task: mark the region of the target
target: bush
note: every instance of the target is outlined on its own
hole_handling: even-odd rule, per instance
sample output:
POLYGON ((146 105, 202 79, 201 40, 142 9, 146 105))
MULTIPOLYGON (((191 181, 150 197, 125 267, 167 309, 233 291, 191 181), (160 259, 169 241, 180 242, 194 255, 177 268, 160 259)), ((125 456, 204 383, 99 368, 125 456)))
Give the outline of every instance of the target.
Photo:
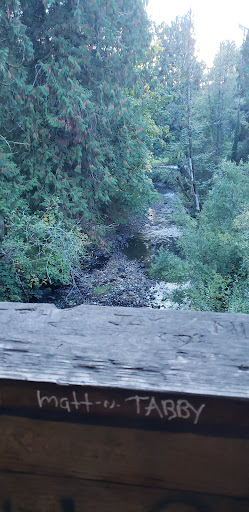
POLYGON ((153 164, 152 168, 151 177, 154 182, 161 182, 167 184, 171 186, 176 186, 177 182, 176 183, 176 178, 178 174, 178 170, 176 166, 164 165, 162 164, 157 166, 153 164))
POLYGON ((49 211, 42 218, 24 213, 12 215, 8 228, 8 232, 3 241, 1 248, 0 273, 1 284, 0 299, 14 301, 28 300, 32 297, 40 297, 42 287, 49 286, 67 285, 74 282, 75 278, 80 271, 80 263, 86 252, 88 240, 78 226, 68 227, 53 212, 49 211))
POLYGON ((153 277, 157 278, 158 277, 168 282, 181 283, 185 282, 187 273, 186 263, 179 257, 166 249, 161 249, 157 255, 155 263, 152 264, 149 270, 149 274, 153 277))
POLYGON ((225 162, 214 177, 214 185, 208 194, 202 210, 196 219, 181 211, 178 215, 183 234, 179 241, 180 257, 171 254, 166 250, 160 252, 156 261, 152 266, 151 274, 167 281, 179 283, 189 282, 190 286, 186 289, 181 299, 182 303, 187 301, 192 309, 211 311, 225 311, 249 313, 249 213, 248 209, 249 199, 249 175, 246 165, 237 166, 229 162, 225 162))

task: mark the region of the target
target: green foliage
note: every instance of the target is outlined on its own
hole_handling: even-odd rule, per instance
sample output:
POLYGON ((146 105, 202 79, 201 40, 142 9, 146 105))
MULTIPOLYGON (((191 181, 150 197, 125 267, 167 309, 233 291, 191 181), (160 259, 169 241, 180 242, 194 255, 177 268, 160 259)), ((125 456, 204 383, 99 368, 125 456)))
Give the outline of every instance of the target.
POLYGON ((153 128, 144 96, 144 60, 150 44, 151 34, 143 0, 117 0, 109 2, 102 0, 85 1, 21 0, 3 0, 0 7, 0 199, 0 222, 5 224, 5 237, 1 247, 1 261, 2 297, 18 300, 40 293, 41 286, 71 283, 86 248, 85 235, 80 232, 89 232, 89 239, 95 243, 100 238, 101 224, 122 221, 128 212, 139 213, 153 197, 153 187, 147 175, 148 145, 153 128), (46 219, 47 212, 56 204, 56 223, 53 224, 51 215, 46 219), (67 228, 75 222, 80 227, 76 229, 67 228))
POLYGON ((176 184, 176 178, 179 172, 177 166, 171 166, 166 163, 166 164, 162 163, 165 161, 167 162, 167 158, 166 160, 161 159, 163 160, 159 160, 153 161, 153 165, 151 173, 151 177, 154 183, 155 182, 159 182, 167 184, 171 186, 175 186, 176 184), (154 162, 158 162, 157 164, 154 162))
POLYGON ((43 286, 70 283, 79 270, 80 260, 84 255, 89 243, 102 243, 104 224, 124 222, 130 212, 139 214, 155 198, 151 178, 162 180, 173 185, 177 182, 189 212, 198 198, 197 187, 202 196, 203 207, 194 220, 189 214, 181 213, 181 221, 184 233, 180 243, 181 257, 161 252, 151 272, 171 281, 190 282, 184 293, 193 308, 248 311, 248 172, 246 167, 220 163, 223 157, 231 157, 237 163, 248 159, 249 65, 249 39, 247 35, 239 54, 232 42, 222 43, 210 72, 203 75, 203 64, 196 60, 191 11, 168 26, 164 24, 156 29, 157 40, 150 48, 151 36, 144 0, 93 0, 89 2, 69 0, 3 0, 0 7, 0 204, 1 244, 0 275, 2 283, 2 296, 14 300, 28 299, 39 294, 43 286), (149 152, 153 152, 158 164, 179 164, 178 168, 159 167, 150 172, 149 152))
POLYGON ((20 175, 19 170, 13 160, 13 154, 8 146, 7 142, 3 141, 0 135, 0 214, 4 217, 8 215, 10 211, 16 209, 25 207, 25 202, 22 197, 23 178, 20 175))
POLYGON ((182 300, 187 301, 192 309, 198 309, 210 311, 218 311, 249 312, 249 260, 248 256, 249 242, 248 232, 249 224, 248 206, 249 202, 249 174, 247 168, 242 165, 238 167, 232 163, 224 162, 215 176, 213 187, 208 194, 202 210, 197 219, 193 219, 186 213, 178 214, 178 220, 181 224, 183 234, 179 241, 180 256, 173 255, 166 251, 161 251, 151 271, 154 276, 161 277, 167 281, 190 284, 185 290, 182 300))
POLYGON ((0 33, 4 46, 1 51, 0 78, 1 86, 0 121, 2 136, 0 142, 8 146, 4 149, 10 153, 11 163, 25 183, 21 196, 26 202, 32 213, 45 210, 50 199, 57 201, 65 217, 99 221, 107 208, 110 213, 112 202, 119 201, 120 208, 132 210, 135 199, 135 210, 138 206, 135 189, 140 185, 142 178, 144 202, 151 193, 144 169, 147 158, 147 120, 143 116, 142 96, 144 91, 142 79, 143 71, 141 64, 149 47, 150 40, 149 25, 142 0, 120 0, 108 4, 101 0, 90 2, 57 2, 38 0, 6 0, 0 10, 0 33))
POLYGON ((80 273, 80 264, 85 255, 88 243, 87 236, 83 235, 77 226, 73 227, 65 226, 53 211, 48 211, 42 218, 35 215, 30 215, 25 213, 13 214, 9 220, 8 233, 5 237, 1 247, 0 271, 1 287, 1 300, 28 300, 33 297, 39 297, 42 287, 53 285, 65 285, 74 283, 75 277, 80 273))
POLYGON ((180 192, 184 194, 186 205, 190 207, 193 193, 192 189, 193 184, 201 200, 201 204, 212 185, 212 177, 223 158, 231 158, 238 163, 241 158, 245 161, 248 154, 248 86, 249 38, 247 37, 240 52, 236 48, 235 43, 231 41, 222 42, 215 58, 213 67, 204 73, 204 63, 197 62, 195 50, 194 29, 190 11, 185 16, 177 18, 171 25, 161 24, 156 30, 157 40, 155 46, 153 65, 157 80, 151 83, 155 85, 158 81, 166 94, 168 94, 168 100, 163 107, 155 105, 156 110, 153 114, 153 118, 161 130, 161 145, 158 140, 153 147, 155 158, 167 158, 169 163, 179 165, 180 171, 177 178, 180 192), (194 173, 193 181, 182 169, 182 163, 191 157, 194 173), (165 126, 167 137, 163 136, 163 126, 165 126))
POLYGON ((109 293, 111 289, 111 286, 109 285, 105 285, 101 286, 95 287, 93 292, 96 297, 98 297, 105 294, 109 293))
POLYGON ((156 168, 161 166, 165 166, 169 165, 169 158, 167 157, 163 157, 159 158, 153 158, 151 162, 153 168, 156 168))
POLYGON ((156 69, 159 82, 165 89, 169 95, 170 101, 163 107, 166 112, 169 132, 165 144, 166 150, 162 153, 170 158, 171 163, 177 163, 189 154, 188 119, 192 113, 188 109, 188 103, 192 101, 192 97, 199 90, 202 76, 203 68, 202 64, 197 61, 195 54, 195 43, 193 30, 194 30, 190 11, 185 16, 176 18, 176 20, 169 25, 162 24, 157 29, 158 44, 159 48, 156 69))
POLYGON ((234 142, 238 112, 239 101, 238 92, 238 73, 237 69, 239 60, 239 53, 235 46, 235 42, 226 41, 221 43, 212 67, 203 78, 202 86, 193 99, 193 115, 192 119, 193 137, 193 149, 195 157, 195 165, 198 182, 198 189, 202 198, 205 198, 207 192, 212 185, 212 175, 219 166, 223 158, 230 158, 234 142))
MULTIPOLYGON (((168 122, 168 118, 167 107, 172 99, 167 90, 155 77, 150 79, 150 86, 147 82, 144 88, 143 100, 143 118, 147 125, 147 144, 153 153, 155 155, 159 156, 163 154, 163 151, 166 146, 166 141, 169 141, 170 137, 168 122)), ((152 66, 151 75, 153 76, 155 72, 152 66)))
POLYGON ((178 283, 184 283, 186 279, 186 273, 185 262, 180 258, 176 255, 168 250, 161 249, 158 254, 155 263, 152 264, 149 271, 150 275, 156 278, 161 278, 167 282, 178 283))
POLYGON ((235 130, 231 158, 238 163, 242 160, 247 162, 249 154, 249 84, 249 32, 248 29, 240 52, 237 69, 238 77, 237 81, 238 97, 237 120, 235 130))

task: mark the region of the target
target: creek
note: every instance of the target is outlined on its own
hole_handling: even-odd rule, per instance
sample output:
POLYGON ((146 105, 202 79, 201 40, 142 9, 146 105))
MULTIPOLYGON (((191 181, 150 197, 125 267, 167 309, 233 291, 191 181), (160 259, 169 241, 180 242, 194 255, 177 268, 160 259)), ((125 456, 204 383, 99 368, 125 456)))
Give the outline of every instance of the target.
POLYGON ((147 270, 159 249, 166 246, 173 252, 177 251, 176 241, 181 234, 173 219, 174 214, 177 210, 177 194, 173 189, 162 183, 154 183, 159 199, 148 211, 148 216, 139 231, 133 232, 132 236, 121 238, 122 242, 105 261, 96 260, 96 264, 82 270, 76 281, 75 286, 60 288, 48 295, 42 297, 41 302, 51 302, 61 308, 70 307, 81 304, 95 304, 111 306, 122 306, 162 308, 168 309, 175 306, 170 300, 170 295, 179 285, 149 278, 147 270), (164 300, 165 294, 169 295, 168 299, 164 300))
MULTIPOLYGON (((148 220, 142 229, 126 242, 127 244, 123 251, 129 260, 136 260, 141 263, 147 268, 151 265, 155 256, 161 248, 167 248, 172 252, 177 253, 177 239, 181 236, 181 232, 174 221, 174 215, 177 210, 177 203, 178 201, 177 194, 172 188, 165 184, 160 182, 154 184, 160 199, 154 206, 149 209, 148 216, 148 220)), ((178 285, 174 283, 167 283, 164 281, 158 281, 151 286, 150 293, 152 300, 151 306, 155 307, 165 308, 172 307, 172 303, 170 299, 164 300, 164 295, 170 295, 174 290, 178 288, 178 285)))
POLYGON ((127 245, 124 249, 124 254, 131 260, 136 259, 141 262, 147 267, 151 264, 153 257, 158 250, 163 247, 167 247, 173 252, 177 252, 176 241, 181 234, 179 229, 174 222, 173 217, 177 209, 177 196, 176 192, 163 183, 155 183, 154 185, 159 194, 160 201, 149 209, 147 222, 141 230, 128 240, 127 245))

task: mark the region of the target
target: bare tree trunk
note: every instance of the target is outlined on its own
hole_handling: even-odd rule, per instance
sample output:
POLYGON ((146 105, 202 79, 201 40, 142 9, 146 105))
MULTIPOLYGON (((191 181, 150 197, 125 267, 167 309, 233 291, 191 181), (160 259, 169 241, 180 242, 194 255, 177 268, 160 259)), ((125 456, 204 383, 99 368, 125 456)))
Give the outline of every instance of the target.
POLYGON ((220 159, 221 155, 222 135, 223 126, 222 113, 223 108, 222 107, 223 98, 222 83, 222 72, 221 51, 221 47, 220 45, 219 62, 219 74, 218 81, 219 79, 218 89, 218 99, 217 106, 218 104, 217 123, 216 145, 216 163, 219 164, 220 159))
POLYGON ((176 180, 180 187, 183 193, 188 200, 191 200, 191 198, 184 188, 184 187, 179 176, 177 176, 176 180))
POLYGON ((210 87, 210 83, 209 78, 207 84, 208 90, 208 99, 209 111, 209 115, 210 123, 209 121, 210 135, 212 145, 214 145, 214 131, 213 133, 214 127, 214 115, 213 108, 211 102, 210 87))
POLYGON ((193 197, 195 209, 196 211, 200 211, 200 204, 199 197, 196 186, 193 158, 193 149, 192 136, 191 113, 191 96, 190 63, 191 65, 190 57, 189 38, 188 40, 188 53, 187 57, 188 61, 187 65, 188 67, 187 97, 187 119, 188 141, 188 149, 189 155, 188 172, 190 181, 191 193, 193 197))

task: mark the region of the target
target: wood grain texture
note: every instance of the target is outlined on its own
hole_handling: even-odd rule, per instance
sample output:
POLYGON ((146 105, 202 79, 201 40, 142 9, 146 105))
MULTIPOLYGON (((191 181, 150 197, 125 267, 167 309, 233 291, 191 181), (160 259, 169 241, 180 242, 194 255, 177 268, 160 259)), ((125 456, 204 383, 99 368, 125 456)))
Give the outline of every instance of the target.
POLYGON ((151 310, 147 308, 125 308, 93 306, 80 306, 66 310, 59 310, 53 305, 41 304, 0 303, 0 378, 92 386, 131 389, 180 392, 249 398, 249 353, 248 349, 249 329, 249 316, 242 314, 228 314, 197 312, 151 310))
POLYGON ((49 304, 30 304, 0 303, 0 512, 110 512, 245 512, 249 511, 249 351, 249 316, 224 314, 90 306, 81 306, 68 310, 60 310, 49 304))
POLYGON ((227 439, 201 436, 190 434, 146 431, 130 429, 71 424, 1 416, 0 421, 0 470, 59 477, 69 477, 144 486, 192 491, 249 498, 249 440, 227 439))
POLYGON ((232 498, 204 494, 174 491, 163 489, 155 489, 147 487, 131 486, 66 478, 49 478, 45 476, 25 475, 0 472, 0 512, 111 512, 243 512, 249 512, 249 501, 232 498))

